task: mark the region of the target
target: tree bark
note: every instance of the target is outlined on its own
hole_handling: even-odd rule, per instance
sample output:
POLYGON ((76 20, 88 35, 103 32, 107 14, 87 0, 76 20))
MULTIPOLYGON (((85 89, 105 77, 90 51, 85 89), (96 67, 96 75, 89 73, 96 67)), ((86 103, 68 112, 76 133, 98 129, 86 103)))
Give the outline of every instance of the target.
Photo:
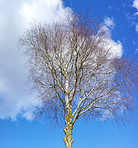
POLYGON ((65 143, 65 148, 72 148, 73 139, 72 138, 72 132, 73 128, 72 121, 72 115, 70 111, 68 112, 67 113, 65 119, 65 126, 64 130, 65 136, 63 139, 65 143))

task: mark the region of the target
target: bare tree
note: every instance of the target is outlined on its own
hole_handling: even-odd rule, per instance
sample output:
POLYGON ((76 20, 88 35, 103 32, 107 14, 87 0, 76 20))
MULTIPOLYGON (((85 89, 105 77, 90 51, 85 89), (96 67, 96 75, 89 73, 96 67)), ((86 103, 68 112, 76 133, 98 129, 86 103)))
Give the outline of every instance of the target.
POLYGON ((72 132, 73 126, 77 119, 83 117, 87 119, 91 117, 92 119, 99 118, 101 119, 109 117, 117 121, 119 120, 124 121, 128 119, 128 115, 133 109, 133 94, 134 82, 136 82, 135 65, 126 58, 119 58, 112 54, 112 47, 110 47, 106 41, 107 37, 105 32, 100 30, 101 25, 93 19, 91 19, 87 16, 81 16, 73 15, 72 17, 67 19, 60 23, 56 22, 51 25, 45 24, 33 24, 20 39, 19 44, 25 48, 25 54, 28 60, 28 68, 30 72, 30 77, 34 91, 37 91, 38 97, 42 102, 41 106, 38 110, 39 113, 49 113, 49 116, 54 120, 63 118, 65 124, 64 131, 65 135, 64 140, 66 148, 71 148, 73 140, 72 137, 72 132))

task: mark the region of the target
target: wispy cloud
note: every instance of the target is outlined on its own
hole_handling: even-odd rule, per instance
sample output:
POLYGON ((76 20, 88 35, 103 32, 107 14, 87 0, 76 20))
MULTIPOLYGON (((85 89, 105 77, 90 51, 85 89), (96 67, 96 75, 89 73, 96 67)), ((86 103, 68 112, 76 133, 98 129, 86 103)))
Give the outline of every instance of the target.
POLYGON ((110 28, 114 28, 115 25, 113 17, 112 18, 106 17, 104 20, 105 25, 110 28))
MULTIPOLYGON (((136 8, 136 11, 134 15, 137 16, 138 16, 138 0, 134 0, 133 3, 132 7, 136 8)), ((138 23, 135 23, 135 27, 137 32, 138 32, 138 23)))
POLYGON ((138 22, 135 27, 136 27, 136 31, 138 32, 138 22))
POLYGON ((106 17, 105 18, 103 24, 101 26, 99 31, 103 31, 107 34, 108 38, 110 36, 111 38, 111 33, 114 28, 115 25, 113 17, 112 18, 106 17))
POLYGON ((135 51, 135 55, 136 54, 138 53, 138 47, 135 51))

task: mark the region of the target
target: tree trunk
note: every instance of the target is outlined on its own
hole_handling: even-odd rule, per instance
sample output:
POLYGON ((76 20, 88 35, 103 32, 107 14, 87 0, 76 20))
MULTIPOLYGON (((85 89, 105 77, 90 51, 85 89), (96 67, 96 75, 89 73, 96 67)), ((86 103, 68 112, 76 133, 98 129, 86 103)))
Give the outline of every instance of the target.
POLYGON ((65 147, 68 148, 72 148, 73 139, 72 138, 72 131, 73 127, 72 122, 72 116, 71 111, 69 114, 68 112, 65 118, 65 126, 64 130, 65 136, 63 139, 65 143, 65 147))

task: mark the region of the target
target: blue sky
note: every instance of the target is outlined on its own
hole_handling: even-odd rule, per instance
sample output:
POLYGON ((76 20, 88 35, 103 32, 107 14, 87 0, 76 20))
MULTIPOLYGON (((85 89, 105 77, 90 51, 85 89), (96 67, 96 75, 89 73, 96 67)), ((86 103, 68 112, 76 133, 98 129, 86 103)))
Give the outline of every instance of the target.
MULTIPOLYGON (((35 107, 39 105, 38 101, 34 100, 34 96, 27 91, 29 87, 26 81, 26 77, 27 73, 24 69, 24 65, 25 61, 20 50, 18 50, 17 45, 18 39, 19 37, 34 19, 38 21, 45 21, 50 24, 53 20, 57 20, 61 17, 65 17, 67 13, 71 13, 71 11, 81 12, 89 8, 91 13, 99 18, 105 24, 105 28, 109 32, 110 36, 109 43, 114 44, 114 52, 121 56, 127 56, 136 57, 138 53, 138 0, 66 0, 21 0, 23 1, 15 0, 11 1, 5 0, 0 0, 0 76, 0 148, 59 148, 64 147, 64 143, 62 139, 64 135, 62 128, 55 128, 48 124, 47 120, 40 122, 36 121, 32 121, 32 113, 35 107)), ((74 141, 73 146, 75 148, 84 148, 88 147, 101 148, 138 148, 138 139, 137 141, 138 133, 138 102, 136 99, 136 111, 134 114, 133 119, 134 120, 124 126, 123 125, 118 128, 116 124, 113 124, 110 120, 109 122, 95 121, 90 120, 87 124, 80 120, 75 124, 73 131, 73 137, 74 141)))

